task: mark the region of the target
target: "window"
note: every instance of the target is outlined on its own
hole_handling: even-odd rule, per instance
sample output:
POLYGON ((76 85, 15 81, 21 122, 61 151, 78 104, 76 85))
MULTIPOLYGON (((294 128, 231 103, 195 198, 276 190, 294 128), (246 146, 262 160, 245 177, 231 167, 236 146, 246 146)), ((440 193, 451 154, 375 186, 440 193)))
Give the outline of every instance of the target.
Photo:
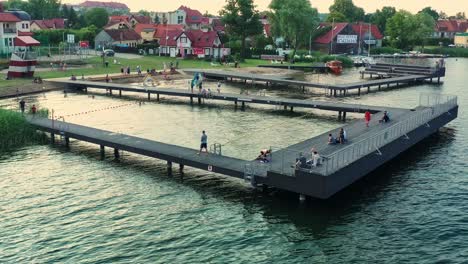
POLYGON ((208 55, 209 57, 210 53, 210 48, 205 48, 205 55, 208 55))
POLYGON ((177 19, 177 24, 183 24, 184 20, 183 22, 183 16, 178 16, 177 19))
POLYGON ((187 38, 185 37, 181 37, 180 40, 181 43, 187 43, 187 38))
POLYGON ((25 24, 23 22, 22 27, 23 30, 25 28, 25 24))
POLYGON ((30 28, 29 27, 29 24, 28 23, 24 24, 26 25, 26 29, 30 28))

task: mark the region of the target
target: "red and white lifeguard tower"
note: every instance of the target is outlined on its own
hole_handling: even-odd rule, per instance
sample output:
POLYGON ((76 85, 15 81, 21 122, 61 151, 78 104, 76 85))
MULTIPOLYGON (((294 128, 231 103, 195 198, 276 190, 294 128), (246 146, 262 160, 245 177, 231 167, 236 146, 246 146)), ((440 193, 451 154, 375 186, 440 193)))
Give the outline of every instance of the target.
POLYGON ((14 48, 9 65, 8 78, 12 78, 33 77, 34 73, 37 62, 37 55, 32 49, 33 46, 39 46, 41 43, 30 36, 17 36, 14 40, 14 48))

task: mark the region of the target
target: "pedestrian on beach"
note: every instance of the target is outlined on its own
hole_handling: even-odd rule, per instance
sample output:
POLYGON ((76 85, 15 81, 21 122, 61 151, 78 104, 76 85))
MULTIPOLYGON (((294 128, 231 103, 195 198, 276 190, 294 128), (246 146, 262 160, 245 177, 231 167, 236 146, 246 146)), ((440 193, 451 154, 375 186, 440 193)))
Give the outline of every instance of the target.
POLYGON ((34 105, 36 104, 33 104, 31 110, 31 112, 33 115, 36 114, 37 110, 36 106, 34 105))
POLYGON ((369 127, 369 124, 371 120, 371 114, 369 110, 368 109, 365 113, 365 117, 366 127, 369 127))
POLYGON ((20 102, 19 102, 21 113, 24 114, 25 110, 25 102, 22 98, 20 102))
POLYGON ((129 65, 127 68, 127 74, 130 75, 131 69, 129 65))
POLYGON ((124 67, 122 65, 120 70, 121 72, 121 74, 124 74, 124 67))
POLYGON ((204 149, 204 152, 208 152, 207 145, 207 135, 205 131, 202 131, 201 141, 200 150, 198 154, 200 154, 204 149))
POLYGON ((218 81, 217 86, 217 93, 220 94, 221 88, 221 83, 222 82, 218 81))

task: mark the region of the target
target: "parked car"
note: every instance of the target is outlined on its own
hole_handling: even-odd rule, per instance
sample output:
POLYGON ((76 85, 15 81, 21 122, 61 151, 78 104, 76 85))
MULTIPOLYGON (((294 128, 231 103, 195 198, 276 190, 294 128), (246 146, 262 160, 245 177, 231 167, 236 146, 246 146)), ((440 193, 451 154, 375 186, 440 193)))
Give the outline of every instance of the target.
POLYGON ((103 51, 103 54, 108 57, 113 57, 115 54, 114 50, 111 49, 107 49, 103 51))

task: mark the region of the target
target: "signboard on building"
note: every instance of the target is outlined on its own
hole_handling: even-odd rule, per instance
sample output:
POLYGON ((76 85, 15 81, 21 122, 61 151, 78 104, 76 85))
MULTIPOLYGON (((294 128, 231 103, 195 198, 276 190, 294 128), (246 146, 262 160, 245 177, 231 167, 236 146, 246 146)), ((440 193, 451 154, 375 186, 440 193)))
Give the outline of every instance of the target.
POLYGON ((356 44, 357 42, 357 35, 337 35, 337 43, 340 44, 356 44))
POLYGON ((376 40, 371 40, 373 39, 369 40, 364 40, 365 44, 375 45, 376 44, 376 40))
POLYGON ((193 48, 192 51, 193 49, 193 54, 196 55, 205 55, 204 49, 202 48, 193 48))

